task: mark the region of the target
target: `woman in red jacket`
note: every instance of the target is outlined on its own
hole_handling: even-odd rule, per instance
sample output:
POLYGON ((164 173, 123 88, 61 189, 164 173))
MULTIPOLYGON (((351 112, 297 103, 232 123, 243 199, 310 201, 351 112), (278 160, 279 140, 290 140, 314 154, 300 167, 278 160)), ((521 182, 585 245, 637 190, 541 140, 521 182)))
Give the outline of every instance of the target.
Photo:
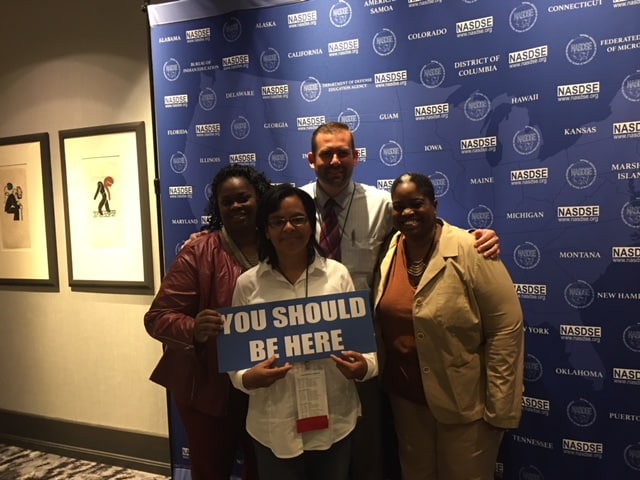
POLYGON ((213 180, 209 211, 211 215, 210 231, 196 236, 185 244, 169 269, 151 306, 144 319, 147 332, 165 345, 164 353, 150 379, 166 387, 172 393, 187 434, 190 454, 192 480, 229 480, 236 450, 242 447, 245 457, 244 479, 257 479, 251 442, 245 429, 247 398, 245 394, 233 388, 226 373, 218 373, 216 337, 222 327, 222 319, 217 309, 231 306, 232 295, 238 275, 258 262, 255 214, 258 200, 270 187, 270 182, 264 175, 249 167, 232 165, 220 170, 213 180))

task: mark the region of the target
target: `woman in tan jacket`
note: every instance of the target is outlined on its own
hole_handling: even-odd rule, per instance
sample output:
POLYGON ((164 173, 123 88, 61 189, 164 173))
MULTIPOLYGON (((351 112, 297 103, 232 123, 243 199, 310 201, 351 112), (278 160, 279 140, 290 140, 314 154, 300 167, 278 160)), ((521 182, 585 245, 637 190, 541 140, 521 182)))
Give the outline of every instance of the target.
POLYGON ((496 458, 504 430, 517 427, 521 416, 524 342, 522 311, 509 274, 501 261, 484 258, 476 253, 471 235, 437 218, 437 202, 430 178, 420 174, 405 174, 394 181, 391 189, 394 225, 399 232, 395 234, 380 266, 380 281, 375 290, 376 324, 380 346, 379 351, 383 386, 390 398, 398 437, 400 461, 404 480, 450 480, 493 479, 496 458))

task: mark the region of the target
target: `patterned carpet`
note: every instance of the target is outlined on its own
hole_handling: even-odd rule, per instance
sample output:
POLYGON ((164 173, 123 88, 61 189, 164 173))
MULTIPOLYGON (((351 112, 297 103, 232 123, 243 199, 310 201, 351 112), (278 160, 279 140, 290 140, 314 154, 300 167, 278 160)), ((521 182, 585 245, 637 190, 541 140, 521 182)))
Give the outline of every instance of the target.
POLYGON ((168 477, 145 472, 64 457, 52 454, 0 444, 0 480, 99 480, 103 479, 116 480, 169 480, 168 477))

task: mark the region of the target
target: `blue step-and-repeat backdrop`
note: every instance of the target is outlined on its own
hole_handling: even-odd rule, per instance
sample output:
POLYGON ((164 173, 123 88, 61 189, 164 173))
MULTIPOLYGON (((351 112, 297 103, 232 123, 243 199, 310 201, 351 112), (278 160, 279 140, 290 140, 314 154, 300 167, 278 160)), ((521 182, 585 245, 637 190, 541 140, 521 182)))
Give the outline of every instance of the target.
MULTIPOLYGON (((416 171, 428 174, 436 186, 440 216, 461 227, 493 228, 501 235, 502 257, 511 273, 525 313, 526 347, 524 415, 519 429, 506 434, 495 477, 522 480, 581 478, 640 479, 640 54, 640 0, 531 1, 451 0, 317 0, 219 13, 197 1, 184 0, 150 7, 151 43, 165 266, 169 266, 186 237, 203 226, 210 181, 218 169, 231 163, 254 165, 274 181, 304 184, 315 178, 306 160, 312 130, 322 122, 340 120, 353 129, 361 158, 355 179, 385 189, 403 172, 416 171)), ((175 476, 188 475, 188 452, 176 413, 171 413, 175 476)))

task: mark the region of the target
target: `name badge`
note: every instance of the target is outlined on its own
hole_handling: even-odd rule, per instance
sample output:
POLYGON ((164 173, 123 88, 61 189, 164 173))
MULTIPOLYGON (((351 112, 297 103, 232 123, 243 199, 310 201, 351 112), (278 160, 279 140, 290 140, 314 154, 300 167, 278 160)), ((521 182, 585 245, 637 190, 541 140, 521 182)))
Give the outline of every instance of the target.
POLYGON ((303 433, 328 428, 328 406, 325 373, 322 368, 304 368, 295 370, 294 374, 298 415, 297 426, 297 433, 303 433))

